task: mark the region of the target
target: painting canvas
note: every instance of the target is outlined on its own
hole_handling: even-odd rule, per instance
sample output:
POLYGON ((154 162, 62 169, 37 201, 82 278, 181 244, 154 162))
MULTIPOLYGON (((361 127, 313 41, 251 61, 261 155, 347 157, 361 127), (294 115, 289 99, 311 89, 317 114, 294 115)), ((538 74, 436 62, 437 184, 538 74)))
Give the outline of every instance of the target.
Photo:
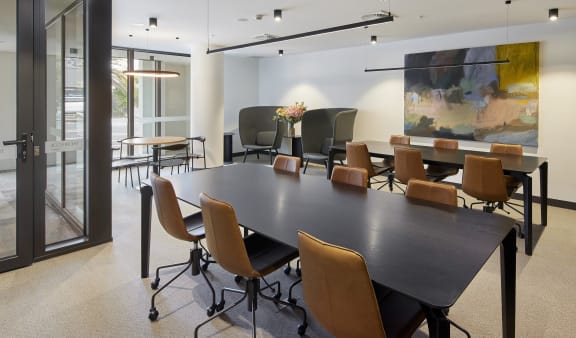
POLYGON ((508 64, 489 64, 405 70, 404 123, 405 135, 451 138, 488 142, 511 143, 537 147, 539 104, 538 100, 539 42, 515 44, 458 49, 405 55, 405 67, 448 65, 510 59, 508 64))

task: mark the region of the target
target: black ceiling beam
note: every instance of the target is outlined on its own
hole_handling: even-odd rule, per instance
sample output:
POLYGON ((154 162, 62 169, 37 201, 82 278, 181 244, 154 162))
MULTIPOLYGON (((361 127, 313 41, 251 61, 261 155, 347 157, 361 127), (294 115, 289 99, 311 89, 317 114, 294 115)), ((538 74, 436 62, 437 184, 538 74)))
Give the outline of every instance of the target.
POLYGON ((306 37, 334 32, 369 26, 393 21, 393 15, 389 15, 381 18, 333 27, 285 36, 249 43, 207 50, 207 54, 209 54, 250 47, 260 45, 273 43, 306 37))

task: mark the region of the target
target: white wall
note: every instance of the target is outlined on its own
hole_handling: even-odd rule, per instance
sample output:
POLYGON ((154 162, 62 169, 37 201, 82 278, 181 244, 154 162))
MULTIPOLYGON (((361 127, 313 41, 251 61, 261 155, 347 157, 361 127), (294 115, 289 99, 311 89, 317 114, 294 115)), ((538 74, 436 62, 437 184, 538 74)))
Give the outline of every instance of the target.
MULTIPOLYGON (((327 107, 349 106, 359 109, 355 125, 354 139, 366 139, 387 140, 390 134, 403 134, 403 71, 364 73, 364 68, 382 68, 403 66, 404 54, 440 50, 521 42, 540 41, 540 109, 539 148, 526 150, 549 158, 549 197, 576 203, 576 180, 573 174, 576 163, 571 137, 576 131, 576 119, 574 98, 576 94, 576 19, 548 23, 510 27, 508 42, 504 29, 498 29, 463 33, 397 42, 297 55, 261 59, 259 73, 259 105, 284 105, 303 100, 309 109, 327 107)), ((487 149, 489 144, 474 142, 463 142, 461 147, 487 149)), ((538 174, 536 171, 533 182, 535 194, 539 194, 538 174)), ((417 138, 415 143, 431 143, 431 139, 417 138)))
POLYGON ((259 59, 226 55, 224 59, 224 131, 229 132, 234 132, 233 141, 233 152, 239 152, 243 151, 240 141, 238 131, 238 114, 241 108, 252 106, 259 105, 259 59))

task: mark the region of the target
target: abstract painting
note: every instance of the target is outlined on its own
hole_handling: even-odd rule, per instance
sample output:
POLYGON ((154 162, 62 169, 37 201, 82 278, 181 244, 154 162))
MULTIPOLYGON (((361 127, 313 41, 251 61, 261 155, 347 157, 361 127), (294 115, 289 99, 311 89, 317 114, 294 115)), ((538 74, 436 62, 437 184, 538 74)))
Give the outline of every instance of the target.
POLYGON ((509 59, 510 63, 500 64, 483 64, 404 70, 404 130, 406 135, 460 139, 486 142, 511 143, 537 147, 538 137, 539 94, 539 42, 468 48, 405 55, 405 67, 452 65, 509 59))

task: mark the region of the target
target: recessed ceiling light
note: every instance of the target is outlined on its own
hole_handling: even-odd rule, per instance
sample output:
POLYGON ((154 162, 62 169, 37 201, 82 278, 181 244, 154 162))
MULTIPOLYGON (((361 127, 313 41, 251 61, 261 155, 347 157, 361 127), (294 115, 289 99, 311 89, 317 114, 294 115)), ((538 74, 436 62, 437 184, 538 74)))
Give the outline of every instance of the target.
POLYGON ((248 19, 246 18, 238 18, 237 21, 240 22, 248 22, 248 19))

